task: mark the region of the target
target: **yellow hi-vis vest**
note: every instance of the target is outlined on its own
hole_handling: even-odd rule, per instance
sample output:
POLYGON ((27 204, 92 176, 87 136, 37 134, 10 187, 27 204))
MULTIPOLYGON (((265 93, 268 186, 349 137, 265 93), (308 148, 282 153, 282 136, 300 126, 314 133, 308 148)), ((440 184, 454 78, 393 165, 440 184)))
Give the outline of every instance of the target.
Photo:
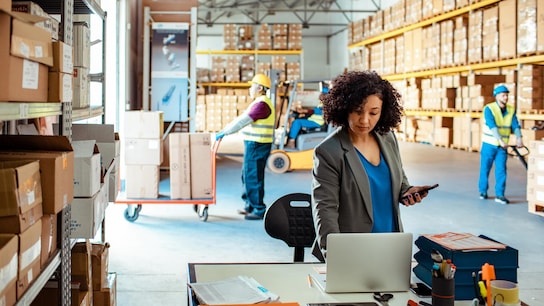
POLYGON ((257 97, 248 107, 246 111, 247 113, 256 103, 265 102, 270 107, 271 111, 270 115, 264 119, 259 119, 253 122, 249 125, 245 127, 242 131, 245 140, 257 142, 262 143, 273 143, 273 136, 275 120, 275 109, 271 101, 268 97, 263 95, 264 96, 257 97))
MULTIPOLYGON (((506 105, 507 111, 504 117, 499 106, 496 102, 487 104, 484 108, 484 114, 485 112, 485 108, 489 108, 491 111, 495 120, 499 133, 504 143, 508 143, 511 132, 512 120, 513 120, 514 110, 513 106, 509 105, 506 105)), ((482 142, 490 144, 496 146, 500 145, 499 141, 493 135, 490 128, 488 126, 485 121, 485 116, 483 116, 483 122, 484 124, 483 129, 482 142)))

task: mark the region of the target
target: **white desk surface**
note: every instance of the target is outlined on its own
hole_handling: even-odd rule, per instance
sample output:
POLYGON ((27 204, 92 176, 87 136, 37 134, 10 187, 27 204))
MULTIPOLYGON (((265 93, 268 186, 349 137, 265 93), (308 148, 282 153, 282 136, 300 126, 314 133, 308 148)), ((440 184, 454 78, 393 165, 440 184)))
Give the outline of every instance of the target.
MULTIPOLYGON (((305 306, 308 303, 347 302, 374 302, 372 294, 366 293, 347 293, 329 294, 322 291, 314 285, 310 286, 308 280, 308 274, 315 273, 314 267, 325 265, 318 263, 189 263, 188 282, 200 282, 221 280, 230 277, 241 275, 249 276, 253 278, 270 291, 280 296, 280 302, 298 302, 301 306, 305 306)), ((419 298, 410 292, 393 292, 394 297, 389 302, 389 306, 406 306, 409 298, 417 302, 419 298)), ((470 301, 456 301, 454 305, 470 305, 470 301)), ((431 303, 431 299, 427 297, 424 301, 431 303)), ((192 297, 189 295, 189 305, 191 305, 192 297)), ((188 294, 190 295, 192 291, 188 290, 188 294)))

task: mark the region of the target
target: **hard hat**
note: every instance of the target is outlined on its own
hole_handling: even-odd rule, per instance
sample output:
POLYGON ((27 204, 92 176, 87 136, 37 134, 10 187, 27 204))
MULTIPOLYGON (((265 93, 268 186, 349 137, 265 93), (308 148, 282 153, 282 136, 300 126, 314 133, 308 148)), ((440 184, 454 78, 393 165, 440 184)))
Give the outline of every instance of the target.
POLYGON ((507 87, 503 85, 500 85, 496 87, 493 92, 493 96, 495 96, 500 93, 509 93, 509 91, 507 87))
POLYGON ((271 82, 270 78, 263 74, 256 74, 250 82, 247 83, 255 83, 263 86, 267 88, 271 88, 271 82))

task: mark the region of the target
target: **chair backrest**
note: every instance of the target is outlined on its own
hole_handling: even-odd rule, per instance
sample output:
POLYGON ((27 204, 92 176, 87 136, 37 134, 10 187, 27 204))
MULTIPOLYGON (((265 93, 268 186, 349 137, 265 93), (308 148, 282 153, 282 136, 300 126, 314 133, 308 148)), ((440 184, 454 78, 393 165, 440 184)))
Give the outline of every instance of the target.
POLYGON ((311 198, 310 194, 300 193, 292 193, 283 196, 276 200, 268 209, 264 218, 264 224, 266 232, 272 237, 282 240, 289 246, 295 248, 294 253, 294 262, 300 262, 304 261, 304 248, 312 246, 316 236, 314 227, 311 204, 311 198))

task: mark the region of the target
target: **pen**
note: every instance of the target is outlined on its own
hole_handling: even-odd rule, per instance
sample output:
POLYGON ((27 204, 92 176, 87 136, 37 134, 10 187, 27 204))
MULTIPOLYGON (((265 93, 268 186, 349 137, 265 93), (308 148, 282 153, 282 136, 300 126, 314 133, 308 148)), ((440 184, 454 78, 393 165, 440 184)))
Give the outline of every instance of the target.
POLYGON ((308 274, 307 277, 308 284, 309 288, 312 288, 312 280, 310 274, 308 274))

